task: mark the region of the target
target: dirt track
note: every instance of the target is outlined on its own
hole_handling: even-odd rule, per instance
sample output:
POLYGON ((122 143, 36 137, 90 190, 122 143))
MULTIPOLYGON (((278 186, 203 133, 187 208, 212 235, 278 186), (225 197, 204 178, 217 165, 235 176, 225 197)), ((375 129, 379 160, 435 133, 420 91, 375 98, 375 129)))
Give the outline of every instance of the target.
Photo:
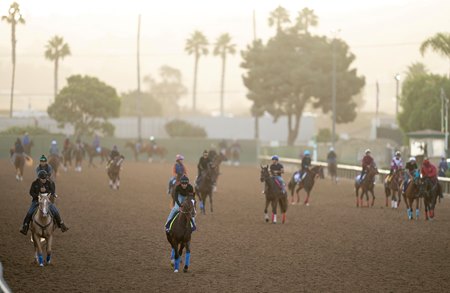
POLYGON ((374 208, 355 209, 352 184, 347 180, 333 186, 329 180, 320 180, 314 188, 310 206, 289 206, 287 223, 274 225, 263 223, 263 200, 258 167, 223 167, 217 192, 214 196, 215 210, 213 215, 197 215, 198 231, 193 234, 190 272, 174 274, 169 267, 170 248, 164 235, 163 224, 169 212, 166 185, 171 169, 170 164, 125 163, 122 173, 122 184, 120 192, 109 189, 104 168, 85 169, 83 173, 67 172, 58 177, 57 190, 60 198, 57 204, 70 230, 66 233, 56 232, 53 265, 41 269, 33 263, 33 249, 29 239, 18 232, 30 202, 28 192, 31 181, 31 169, 27 167, 24 182, 15 182, 13 167, 6 161, 0 161, 0 222, 0 256, 5 272, 4 277, 14 292, 121 292, 125 291, 148 292, 339 292, 371 291, 378 292, 448 292, 450 288, 450 199, 446 198, 436 209, 437 220, 430 222, 424 221, 422 211, 420 220, 408 222, 403 203, 400 210, 383 209, 384 200, 380 186, 376 189, 377 200, 374 208))

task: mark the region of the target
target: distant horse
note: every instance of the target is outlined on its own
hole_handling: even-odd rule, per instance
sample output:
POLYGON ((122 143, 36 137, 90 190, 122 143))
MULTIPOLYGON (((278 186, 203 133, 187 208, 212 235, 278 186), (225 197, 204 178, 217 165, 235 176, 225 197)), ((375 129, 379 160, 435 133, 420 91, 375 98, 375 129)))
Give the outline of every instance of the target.
POLYGON ((361 206, 362 208, 363 204, 363 198, 364 194, 366 195, 367 207, 369 207, 369 197, 368 193, 369 191, 372 195, 372 201, 370 206, 373 206, 375 198, 374 191, 375 176, 379 173, 377 167, 373 164, 369 166, 368 165, 365 177, 360 182, 360 175, 355 179, 355 183, 356 205, 357 207, 361 206), (359 189, 361 189, 361 194, 359 198, 359 195, 359 189))
POLYGON ((10 159, 12 164, 14 165, 16 174, 16 180, 19 181, 23 181, 23 172, 26 159, 32 159, 30 158, 24 154, 22 154, 14 153, 14 149, 10 149, 10 159))
POLYGON ((392 194, 391 207, 394 208, 398 208, 399 205, 401 201, 401 192, 402 188, 401 187, 403 179, 401 170, 396 170, 390 177, 386 177, 384 183, 386 199, 386 207, 388 207, 388 199, 392 194))
POLYGON ((109 184, 110 188, 114 190, 119 189, 120 183, 120 176, 121 164, 123 163, 124 157, 122 156, 116 156, 109 164, 108 169, 107 167, 107 172, 109 179, 109 184))
POLYGON ((30 228, 35 249, 35 257, 39 265, 40 266, 44 266, 43 251, 43 243, 41 243, 41 238, 45 239, 46 251, 46 263, 49 264, 51 263, 51 258, 53 239, 53 233, 56 228, 53 219, 49 210, 49 208, 51 201, 47 193, 39 194, 39 207, 33 216, 32 221, 30 228))
POLYGON ((55 181, 57 176, 59 167, 61 164, 61 157, 57 155, 50 155, 49 158, 48 164, 52 167, 53 171, 51 175, 51 180, 55 181))
POLYGON ((108 161, 109 154, 111 150, 105 147, 101 147, 100 152, 99 152, 91 145, 84 143, 84 148, 89 158, 89 166, 93 166, 96 167, 94 163, 93 164, 93 159, 96 157, 100 157, 101 161, 101 164, 108 161))
POLYGON ((235 146, 231 145, 227 150, 226 157, 230 159, 228 161, 230 165, 238 166, 240 163, 240 153, 241 151, 239 146, 235 146))
POLYGON ((76 144, 73 148, 73 155, 75 159, 75 171, 80 172, 81 172, 82 168, 82 162, 84 158, 85 154, 85 152, 84 148, 82 144, 76 144))
POLYGON ((23 144, 25 154, 28 154, 26 155, 31 156, 31 149, 34 145, 33 139, 32 141, 31 138, 28 144, 23 144))
MULTIPOLYGON (((416 178, 418 179, 411 179, 409 182, 405 192, 403 194, 404 199, 407 207, 407 211, 408 219, 411 220, 413 219, 412 204, 413 206, 414 201, 416 201, 416 220, 419 219, 419 214, 420 214, 419 210, 420 194, 420 178, 416 178)), ((405 181, 404 184, 406 183, 405 181)))
MULTIPOLYGON (((214 183, 214 188, 217 184, 217 181, 220 174, 220 166, 222 162, 227 160, 227 157, 222 153, 218 153, 218 154, 213 150, 211 150, 208 155, 208 158, 209 156, 211 162, 211 166, 214 171, 213 181, 214 183)), ((214 190, 215 192, 215 187, 214 190)))
POLYGON ((297 198, 296 204, 300 202, 299 190, 303 189, 307 192, 307 196, 304 202, 305 205, 309 205, 310 194, 315 183, 315 179, 318 177, 322 179, 324 178, 323 167, 321 166, 315 166, 310 169, 311 170, 307 169, 306 174, 303 179, 299 178, 298 179, 299 173, 295 172, 291 178, 288 184, 288 188, 291 194, 291 200, 292 204, 295 204, 294 199, 294 189, 296 194, 297 198), (296 185, 297 187, 295 191, 296 185))
POLYGON ((64 148, 62 152, 62 156, 64 171, 67 171, 68 167, 68 166, 72 167, 72 158, 74 145, 72 143, 68 143, 70 144, 64 148))
POLYGON ((211 214, 213 211, 213 200, 212 200, 214 184, 215 171, 213 168, 209 168, 205 170, 204 170, 200 176, 199 184, 196 188, 196 194, 199 196, 200 200, 200 205, 201 213, 204 214, 206 213, 206 201, 207 197, 209 197, 210 207, 211 214))
POLYGON ((170 244, 172 248, 171 257, 171 262, 174 268, 174 272, 178 272, 183 251, 186 246, 185 265, 182 272, 187 272, 190 264, 190 243, 192 230, 191 225, 191 219, 195 217, 194 198, 188 197, 181 205, 179 213, 173 221, 171 228, 168 232, 166 232, 167 239, 170 244))
POLYGON ((335 161, 329 161, 328 164, 328 173, 331 178, 331 180, 335 183, 337 183, 337 162, 335 161))
POLYGON ((282 189, 272 176, 270 175, 269 166, 261 166, 260 181, 265 183, 265 189, 264 191, 266 199, 265 207, 264 211, 265 217, 265 221, 268 222, 269 218, 267 212, 269 204, 271 204, 272 210, 272 222, 274 225, 277 221, 277 207, 279 203, 282 215, 282 223, 285 223, 286 219, 286 213, 288 206, 287 194, 283 193, 282 189))
POLYGON ((425 210, 425 216, 426 220, 431 220, 433 219, 435 215, 434 211, 437 199, 440 193, 441 192, 439 183, 433 183, 431 179, 429 178, 421 178, 420 181, 419 190, 419 194, 423 199, 425 210))
POLYGON ((162 146, 158 145, 153 146, 149 144, 148 146, 149 150, 148 152, 149 156, 149 162, 152 162, 154 158, 154 157, 158 157, 159 161, 164 161, 166 157, 168 152, 166 148, 162 146))

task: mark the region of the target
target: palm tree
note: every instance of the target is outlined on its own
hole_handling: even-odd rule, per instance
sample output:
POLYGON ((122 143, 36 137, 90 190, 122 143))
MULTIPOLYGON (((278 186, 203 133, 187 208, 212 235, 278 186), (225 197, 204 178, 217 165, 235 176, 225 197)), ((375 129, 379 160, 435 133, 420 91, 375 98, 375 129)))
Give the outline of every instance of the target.
MULTIPOLYGON (((425 55, 426 50, 430 48, 437 53, 438 53, 450 59, 450 34, 448 33, 438 33, 423 42, 420 47, 420 51, 423 57, 424 53, 425 55)), ((450 74, 449 72, 449 76, 450 78, 450 74)))
POLYGON ((195 31, 191 36, 191 38, 186 41, 185 51, 190 55, 194 54, 195 61, 194 70, 193 94, 193 111, 196 112, 196 94, 197 82, 198 64, 199 60, 202 55, 206 56, 209 52, 207 47, 209 43, 204 35, 199 31, 195 31))
POLYGON ((58 90, 58 75, 59 63, 59 59, 63 59, 71 54, 70 49, 68 44, 64 42, 63 38, 56 35, 51 39, 47 42, 45 53, 45 58, 51 61, 54 61, 54 97, 56 97, 58 90))
POLYGON ((297 26, 298 30, 303 31, 307 34, 309 33, 308 31, 309 27, 316 27, 318 24, 318 18, 316 14, 313 12, 315 11, 306 7, 303 10, 298 13, 298 16, 296 20, 296 28, 297 26))
POLYGON ((19 3, 13 2, 10 6, 7 16, 2 16, 2 20, 6 22, 11 25, 11 33, 12 55, 12 78, 11 82, 10 105, 10 117, 12 117, 13 111, 14 85, 15 79, 16 52, 16 42, 17 44, 16 35, 16 25, 21 24, 25 24, 25 20, 22 16, 20 12, 19 3))
POLYGON ((221 116, 224 116, 224 93, 225 73, 225 69, 227 53, 228 54, 234 55, 236 53, 235 44, 231 44, 231 38, 229 34, 225 33, 226 34, 223 34, 218 38, 213 52, 214 56, 220 56, 222 60, 222 74, 221 78, 220 99, 220 112, 221 116))
POLYGON ((284 8, 280 6, 278 6, 275 10, 270 13, 270 16, 268 20, 270 28, 276 24, 277 32, 280 32, 282 29, 282 24, 290 22, 289 15, 288 11, 284 8))

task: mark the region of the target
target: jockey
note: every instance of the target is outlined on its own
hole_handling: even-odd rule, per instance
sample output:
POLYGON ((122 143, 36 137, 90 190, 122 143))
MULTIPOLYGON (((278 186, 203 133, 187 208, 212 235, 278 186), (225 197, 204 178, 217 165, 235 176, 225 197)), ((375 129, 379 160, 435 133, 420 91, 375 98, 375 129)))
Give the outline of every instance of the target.
POLYGON ((101 152, 100 139, 98 135, 96 134, 95 133, 94 139, 92 145, 94 149, 97 153, 100 153, 101 152))
POLYGON ((172 175, 173 175, 169 180, 168 194, 169 192, 170 194, 171 187, 175 185, 179 185, 180 179, 183 175, 187 175, 187 170, 184 164, 183 163, 184 158, 181 154, 177 154, 176 157, 176 161, 173 167, 172 175))
POLYGON ((400 170, 403 168, 403 162, 401 157, 401 153, 398 151, 396 151, 395 154, 396 155, 392 158, 391 163, 390 175, 392 175, 395 171, 400 170))
POLYGON ((439 169, 438 177, 446 177, 446 173, 448 169, 448 165, 445 156, 442 156, 438 167, 439 169))
POLYGON ((282 164, 280 163, 279 162, 279 158, 277 155, 273 155, 271 159, 272 159, 272 163, 270 166, 270 171, 271 175, 275 178, 275 180, 281 189, 283 193, 286 193, 285 187, 285 183, 281 175, 282 174, 284 173, 284 168, 282 164))
POLYGON ((138 153, 139 153, 142 147, 142 139, 140 136, 135 144, 135 148, 138 153))
POLYGON ((38 176, 38 175, 41 170, 45 170, 49 178, 51 177, 52 169, 51 164, 50 166, 47 162, 47 159, 44 154, 40 158, 40 162, 38 166, 37 166, 35 170, 36 172, 36 176, 38 176))
POLYGON ((305 150, 301 161, 301 168, 299 172, 299 180, 301 181, 307 173, 307 169, 308 171, 311 165, 311 155, 309 150, 305 150))
POLYGON ((327 162, 330 164, 335 164, 337 160, 337 156, 335 152, 333 147, 330 147, 327 157, 327 162))
POLYGON ((17 154, 23 154, 24 152, 24 148, 22 143, 20 139, 21 138, 17 138, 14 146, 14 153, 17 154))
POLYGON ((153 150, 156 150, 157 148, 157 144, 154 136, 150 136, 149 141, 150 139, 150 144, 153 150))
POLYGON ((57 145, 57 141, 56 140, 52 140, 51 145, 49 151, 50 156, 54 156, 59 157, 59 150, 57 145))
MULTIPOLYGON (((22 234, 26 235, 29 228, 29 224, 32 219, 34 213, 39 206, 38 197, 40 193, 49 193, 51 196, 56 197, 55 192, 55 186, 52 182, 47 179, 49 174, 44 170, 40 170, 38 176, 38 178, 32 182, 29 194, 32 198, 32 202, 28 212, 23 222, 23 225, 20 231, 22 234)), ((49 209, 53 217, 54 217, 59 228, 61 228, 62 232, 66 232, 69 228, 66 226, 62 220, 58 210, 54 204, 49 205, 49 209)))
POLYGON ((407 187, 412 178, 413 180, 417 179, 420 175, 418 169, 418 168, 415 157, 410 157, 409 161, 407 162, 405 166, 405 170, 404 177, 405 177, 403 187, 403 192, 406 192, 407 187))
POLYGON ((107 164, 107 167, 108 169, 111 163, 116 157, 121 156, 118 150, 118 149, 117 145, 113 145, 113 147, 109 154, 109 160, 107 164))
POLYGON ((436 167, 432 164, 430 162, 428 158, 426 158, 423 162, 421 170, 422 177, 431 179, 432 182, 435 183, 437 182, 437 171, 436 167))
MULTIPOLYGON (((169 228, 168 225, 171 219, 175 216, 176 212, 178 212, 181 205, 187 198, 187 197, 191 197, 193 201, 195 195, 194 194, 194 190, 193 186, 189 183, 189 179, 187 176, 183 175, 180 179, 180 184, 176 186, 175 191, 173 195, 175 204, 170 212, 170 213, 166 221, 166 232, 169 232, 169 228)), ((192 231, 196 230, 195 220, 193 216, 192 218, 192 225, 193 223, 192 231)))
POLYGON ((24 146, 30 144, 30 140, 28 132, 25 132, 23 137, 22 139, 22 143, 24 146))
POLYGON ((367 168, 368 167, 373 164, 374 164, 374 160, 371 155, 371 151, 370 149, 366 149, 365 151, 365 155, 362 160, 362 169, 360 177, 360 183, 363 179, 367 168))
POLYGON ((223 139, 219 142, 218 146, 219 148, 219 152, 223 155, 225 156, 226 155, 227 147, 227 143, 225 139, 223 139))
POLYGON ((204 150, 202 156, 202 158, 201 156, 197 165, 198 173, 196 181, 196 185, 198 186, 203 171, 207 170, 210 167, 211 161, 208 156, 208 151, 206 150, 204 150))

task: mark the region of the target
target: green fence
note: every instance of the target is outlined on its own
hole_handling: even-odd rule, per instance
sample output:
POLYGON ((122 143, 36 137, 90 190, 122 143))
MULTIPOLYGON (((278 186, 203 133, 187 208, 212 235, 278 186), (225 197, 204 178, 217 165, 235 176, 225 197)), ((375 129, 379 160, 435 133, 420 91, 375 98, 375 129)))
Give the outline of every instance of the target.
MULTIPOLYGON (((157 144, 164 147, 168 150, 168 155, 166 159, 170 161, 174 160, 176 154, 183 154, 187 162, 197 162, 201 155, 204 149, 217 148, 219 140, 209 139, 183 138, 173 138, 171 139, 157 139, 157 144)), ((48 154, 50 146, 52 140, 56 140, 61 151, 65 136, 59 135, 43 135, 41 136, 31 136, 34 146, 30 152, 35 161, 42 154, 48 154)), ((253 163, 257 162, 257 153, 256 142, 253 140, 239 140, 241 147, 241 163, 253 163)), ((132 150, 124 147, 127 142, 132 140, 114 138, 110 137, 100 138, 101 145, 110 148, 114 145, 118 146, 120 152, 128 159, 133 160, 133 155, 132 150)), ((4 158, 9 157, 9 151, 14 145, 17 136, 13 135, 2 135, 0 138, 0 157, 4 158)), ((83 138, 82 141, 91 144, 93 138, 83 138)), ((140 155, 140 160, 145 161, 147 155, 140 155)), ((231 140, 227 143, 231 144, 231 140)), ((72 142, 75 139, 71 138, 72 142)))

